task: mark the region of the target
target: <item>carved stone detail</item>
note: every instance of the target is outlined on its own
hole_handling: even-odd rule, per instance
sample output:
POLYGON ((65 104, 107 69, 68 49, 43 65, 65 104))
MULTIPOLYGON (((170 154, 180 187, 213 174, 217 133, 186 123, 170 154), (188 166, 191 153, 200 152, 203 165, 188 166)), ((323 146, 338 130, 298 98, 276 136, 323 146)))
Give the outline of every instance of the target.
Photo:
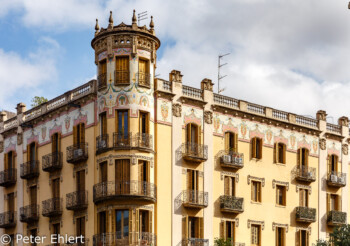
POLYGON ((262 230, 264 230, 265 224, 265 222, 263 221, 252 220, 248 219, 247 224, 248 228, 251 228, 252 223, 254 226, 254 224, 256 225, 260 225, 262 230))
POLYGON ((204 114, 204 119, 205 123, 210 124, 212 124, 213 120, 213 113, 210 111, 205 111, 204 114))
POLYGON ((272 229, 274 232, 277 227, 284 228, 286 232, 287 233, 289 229, 289 225, 287 224, 282 224, 273 222, 272 225, 272 229))
POLYGON ((4 143, 2 140, 0 143, 0 152, 1 154, 4 150, 4 143))
POLYGON ((312 187, 310 186, 298 184, 296 186, 296 192, 299 192, 300 189, 305 189, 309 191, 309 195, 311 195, 312 191, 312 187))
POLYGON ((326 121, 327 114, 326 111, 320 110, 319 110, 316 115, 318 120, 326 121))
POLYGON ((23 133, 17 133, 17 145, 21 145, 23 142, 23 133))
POLYGON ((296 227, 296 232, 299 232, 300 230, 304 230, 308 232, 310 236, 311 234, 311 227, 296 227))
POLYGON ((344 116, 342 118, 341 116, 338 120, 338 124, 341 126, 347 126, 345 127, 349 126, 349 118, 344 116))
POLYGON ((348 144, 343 144, 342 147, 342 152, 344 155, 348 155, 348 144))
POLYGON ((206 90, 213 91, 213 85, 214 85, 210 79, 205 78, 205 79, 202 80, 201 84, 201 88, 202 90, 206 90))
POLYGON ((252 180, 256 181, 260 181, 262 183, 262 187, 266 186, 265 185, 265 178, 253 177, 255 176, 248 175, 247 178, 248 185, 250 185, 251 181, 252 180))
POLYGON ((286 186, 287 192, 289 189, 289 182, 278 181, 274 179, 273 179, 272 183, 272 187, 275 188, 277 183, 277 185, 286 186))
POLYGON ((182 108, 181 104, 173 104, 172 107, 172 112, 175 117, 181 117, 182 112, 182 108))
POLYGON ((325 150, 326 148, 326 139, 325 138, 321 138, 319 142, 320 148, 321 150, 325 150))
POLYGON ((235 180, 237 184, 239 181, 239 174, 237 173, 222 171, 224 172, 219 173, 221 174, 220 176, 222 181, 224 178, 224 176, 228 176, 235 177, 235 180))

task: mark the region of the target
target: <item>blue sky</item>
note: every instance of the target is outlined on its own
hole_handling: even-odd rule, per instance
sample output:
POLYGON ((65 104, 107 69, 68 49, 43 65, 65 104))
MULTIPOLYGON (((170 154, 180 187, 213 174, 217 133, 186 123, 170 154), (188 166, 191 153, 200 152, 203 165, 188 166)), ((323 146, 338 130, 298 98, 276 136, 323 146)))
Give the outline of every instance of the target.
MULTIPOLYGON (((105 27, 111 9, 113 13, 115 26, 121 22, 130 23, 133 9, 139 12, 147 10, 154 18, 156 33, 162 43, 158 53, 157 74, 166 79, 171 69, 179 69, 184 75, 184 83, 199 88, 202 78, 211 78, 216 84, 217 72, 217 55, 230 52, 232 54, 224 59, 229 64, 224 67, 222 73, 228 75, 221 84, 226 88, 224 94, 276 108, 301 114, 314 116, 317 110, 324 109, 335 119, 340 116, 350 114, 350 110, 342 106, 350 103, 350 13, 346 1, 312 0, 307 1, 299 0, 292 1, 278 0, 183 0, 175 1, 153 0, 135 0, 131 1, 115 0, 102 1, 88 0, 65 0, 59 1, 37 0, 0 0, 0 87, 0 108, 13 111, 17 103, 24 102, 30 107, 30 100, 34 95, 44 96, 50 99, 95 77, 94 52, 89 44, 94 34, 95 19, 99 18, 100 26, 105 27)), ((148 25, 150 19, 141 22, 148 25)))

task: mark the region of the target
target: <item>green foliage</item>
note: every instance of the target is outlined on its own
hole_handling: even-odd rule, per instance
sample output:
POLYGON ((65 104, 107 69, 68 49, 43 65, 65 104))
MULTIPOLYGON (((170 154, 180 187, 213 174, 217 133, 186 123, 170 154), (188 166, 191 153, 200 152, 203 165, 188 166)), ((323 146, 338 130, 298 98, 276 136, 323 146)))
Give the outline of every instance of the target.
POLYGON ((330 243, 325 240, 321 239, 322 240, 317 240, 316 245, 317 246, 330 246, 330 243))
POLYGON ((215 238, 214 242, 215 244, 213 245, 218 246, 231 246, 232 244, 232 240, 230 238, 225 240, 226 239, 219 238, 215 238))
POLYGON ((43 97, 36 96, 32 99, 31 103, 32 102, 31 106, 34 107, 41 105, 41 104, 46 102, 49 100, 43 97))
POLYGON ((339 226, 341 227, 336 227, 330 235, 330 239, 329 241, 323 240, 319 240, 316 242, 316 246, 350 246, 350 225, 348 224, 349 225, 339 226))

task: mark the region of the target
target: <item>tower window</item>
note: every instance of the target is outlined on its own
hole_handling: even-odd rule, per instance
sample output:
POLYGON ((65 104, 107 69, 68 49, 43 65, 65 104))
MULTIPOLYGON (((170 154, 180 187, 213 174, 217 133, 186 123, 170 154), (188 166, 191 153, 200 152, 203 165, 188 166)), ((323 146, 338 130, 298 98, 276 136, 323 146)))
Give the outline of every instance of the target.
POLYGON ((105 88, 107 84, 107 68, 106 59, 103 60, 99 62, 98 73, 98 89, 105 88))
POLYGON ((129 84, 130 83, 129 76, 129 57, 123 56, 119 57, 116 57, 116 61, 115 76, 115 85, 125 84, 129 84))
POLYGON ((142 59, 139 60, 139 64, 138 81, 140 86, 145 86, 150 87, 150 77, 149 68, 149 64, 148 60, 142 59))

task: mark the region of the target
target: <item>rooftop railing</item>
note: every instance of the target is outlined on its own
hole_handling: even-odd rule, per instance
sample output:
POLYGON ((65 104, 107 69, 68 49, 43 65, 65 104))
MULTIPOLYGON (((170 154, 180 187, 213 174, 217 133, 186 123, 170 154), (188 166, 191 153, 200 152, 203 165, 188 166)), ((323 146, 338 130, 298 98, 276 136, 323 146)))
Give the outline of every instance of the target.
POLYGON ((203 100, 203 90, 187 86, 183 85, 182 88, 183 95, 185 95, 185 96, 198 99, 203 100))
POLYGON ((239 106, 239 100, 225 96, 219 94, 215 94, 214 92, 214 102, 218 104, 234 108, 238 108, 239 106))
POLYGON ((327 126, 327 131, 332 132, 337 134, 341 134, 341 126, 329 123, 327 123, 326 128, 327 126))

